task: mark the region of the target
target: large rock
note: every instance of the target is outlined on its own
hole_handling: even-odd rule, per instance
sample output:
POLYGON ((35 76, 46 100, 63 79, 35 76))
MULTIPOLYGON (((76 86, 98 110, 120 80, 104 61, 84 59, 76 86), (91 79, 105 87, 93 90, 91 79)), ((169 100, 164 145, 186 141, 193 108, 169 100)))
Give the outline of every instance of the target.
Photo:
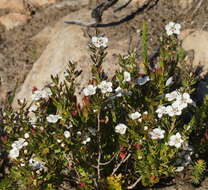
POLYGON ((16 13, 10 13, 4 16, 0 17, 0 24, 1 24, 8 30, 12 29, 18 26, 25 24, 29 18, 28 16, 22 14, 16 13))
MULTIPOLYGON (((84 28, 74 25, 65 25, 63 20, 83 20, 92 22, 90 15, 90 11, 87 9, 81 9, 81 10, 70 14, 66 17, 60 20, 56 25, 53 30, 54 31, 49 43, 39 59, 34 64, 32 69, 28 75, 26 79, 19 92, 16 96, 14 100, 13 105, 15 108, 18 99, 26 98, 30 104, 31 100, 32 90, 34 86, 40 89, 51 82, 51 75, 59 74, 60 78, 63 79, 63 74, 70 59, 77 64, 77 67, 83 70, 82 74, 79 79, 78 90, 81 90, 88 82, 91 76, 90 71, 90 64, 91 62, 89 58, 90 56, 88 47, 89 39, 84 32, 84 28)), ((122 54, 127 52, 129 46, 129 42, 128 38, 117 39, 109 38, 109 44, 108 55, 103 65, 104 70, 108 73, 111 77, 117 68, 118 70, 118 55, 122 54)))
MULTIPOLYGON (((57 0, 32 0, 34 4, 34 3, 40 6, 44 6, 45 5, 56 3, 57 0)), ((31 0, 30 0, 31 1, 31 0)))
POLYGON ((192 56, 192 60, 191 60, 194 67, 201 71, 203 71, 199 74, 204 78, 204 81, 201 81, 198 86, 197 91, 197 98, 201 103, 205 95, 208 95, 208 76, 207 78, 208 70, 208 50, 207 52, 208 46, 208 32, 206 31, 199 30, 187 29, 182 32, 180 36, 180 39, 182 39, 182 45, 185 50, 188 51, 192 50, 194 55, 192 56))
POLYGON ((188 50, 192 50, 194 51, 193 66, 202 68, 202 72, 201 75, 203 75, 207 74, 208 70, 208 50, 207 52, 208 46, 208 33, 207 31, 197 30, 186 30, 181 33, 180 37, 182 40, 182 45, 185 50, 190 51, 188 50))
POLYGON ((0 9, 8 9, 21 11, 24 10, 24 0, 0 0, 0 9))

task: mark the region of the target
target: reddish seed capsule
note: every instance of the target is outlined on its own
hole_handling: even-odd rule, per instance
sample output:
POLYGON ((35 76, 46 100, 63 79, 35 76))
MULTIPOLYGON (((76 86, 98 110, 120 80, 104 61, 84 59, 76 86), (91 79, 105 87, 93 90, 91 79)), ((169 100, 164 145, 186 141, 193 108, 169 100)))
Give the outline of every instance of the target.
POLYGON ((86 183, 84 182, 80 182, 79 185, 81 187, 85 187, 86 185, 86 183))
POLYGON ((34 91, 38 90, 37 87, 34 86, 32 89, 32 92, 36 92, 34 91))
POLYGON ((77 111, 73 111, 72 114, 74 116, 78 115, 77 114, 77 111))
POLYGON ((124 159, 126 157, 126 153, 120 153, 119 156, 120 158, 124 159))

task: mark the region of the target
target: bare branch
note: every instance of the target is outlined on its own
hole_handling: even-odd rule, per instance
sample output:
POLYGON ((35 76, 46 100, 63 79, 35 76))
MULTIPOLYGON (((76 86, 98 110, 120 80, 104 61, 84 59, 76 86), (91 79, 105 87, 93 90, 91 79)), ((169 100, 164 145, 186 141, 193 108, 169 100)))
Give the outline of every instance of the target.
POLYGON ((150 0, 146 3, 141 7, 140 7, 134 12, 129 15, 126 16, 117 21, 109 23, 103 23, 105 24, 94 22, 88 22, 75 20, 69 21, 65 21, 66 24, 75 24, 84 26, 89 27, 107 27, 116 26, 128 21, 132 19, 138 14, 143 12, 147 9, 148 10, 156 5, 159 1, 160 0, 150 0), (151 3, 154 2, 153 4, 151 3))
POLYGON ((107 165, 113 161, 117 154, 116 152, 113 157, 108 161, 103 163, 100 163, 100 165, 107 165))
POLYGON ((101 143, 100 128, 100 112, 98 112, 97 119, 98 124, 97 125, 97 135, 98 149, 98 155, 97 164, 97 168, 98 182, 99 184, 100 178, 100 167, 101 153, 102 150, 101 143))
POLYGON ((114 175, 116 171, 120 168, 120 166, 130 158, 131 154, 130 153, 124 158, 122 158, 122 159, 116 167, 115 169, 114 167, 113 173, 112 171, 111 175, 114 175))
POLYGON ((192 13, 192 16, 196 15, 195 14, 199 9, 204 1, 205 0, 201 0, 199 1, 198 2, 198 3, 196 7, 192 13))
POLYGON ((120 11, 128 6, 132 1, 133 0, 127 0, 129 1, 120 7, 114 10, 114 12, 116 12, 120 11))
POLYGON ((141 177, 139 178, 135 181, 136 182, 126 188, 128 189, 132 189, 141 181, 141 177))

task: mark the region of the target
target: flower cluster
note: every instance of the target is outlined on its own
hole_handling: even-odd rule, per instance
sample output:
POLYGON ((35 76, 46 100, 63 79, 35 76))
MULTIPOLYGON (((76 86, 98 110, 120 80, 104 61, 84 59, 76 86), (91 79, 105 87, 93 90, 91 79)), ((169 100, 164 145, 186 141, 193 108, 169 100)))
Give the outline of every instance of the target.
MULTIPOLYGON (((180 133, 176 133, 175 135, 170 136, 169 141, 168 139, 168 144, 169 146, 173 146, 177 148, 180 148, 184 142, 184 141, 181 136, 180 133)), ((162 139, 165 137, 165 130, 163 130, 160 128, 156 128, 154 129, 150 132, 149 133, 149 134, 153 140, 162 139)))
POLYGON ((34 158, 30 158, 29 162, 29 166, 33 169, 31 170, 36 170, 36 173, 39 174, 40 174, 41 171, 47 171, 47 167, 45 166, 45 162, 39 161, 38 160, 34 158))
POLYGON ((122 135, 126 133, 127 127, 125 124, 122 123, 118 124, 115 128, 115 132, 121 134, 122 135))
POLYGON ((107 47, 108 39, 109 38, 103 37, 99 37, 96 36, 92 37, 92 44, 97 48, 103 47, 107 47))
POLYGON ((169 139, 168 144, 171 146, 175 146, 176 148, 180 148, 183 142, 184 142, 180 134, 181 133, 176 133, 176 134, 171 136, 169 139))
POLYGON ((97 86, 89 85, 83 89, 83 92, 85 96, 90 96, 96 94, 96 89, 99 88, 103 94, 105 94, 113 91, 112 87, 112 83, 110 82, 108 82, 104 80, 105 81, 103 81, 97 86))
POLYGON ((156 129, 152 129, 154 130, 149 133, 150 134, 152 139, 163 139, 164 137, 165 131, 160 128, 154 128, 156 129))
POLYGON ((51 114, 50 115, 46 117, 47 121, 50 123, 56 123, 59 119, 63 118, 59 115, 55 115, 51 114))
MULTIPOLYGON (((28 141, 27 143, 24 138, 19 138, 18 140, 13 142, 12 147, 12 148, 9 153, 9 157, 12 159, 16 159, 19 155, 20 150, 24 147, 28 145, 28 141)), ((28 136, 27 134, 26 137, 28 136)))
POLYGON ((33 94, 32 95, 32 99, 33 101, 37 101, 41 99, 45 99, 49 98, 52 94, 51 90, 49 89, 51 88, 46 88, 42 90, 35 90, 33 94))
POLYGON ((175 34, 178 35, 180 34, 181 25, 177 23, 173 22, 169 22, 165 27, 166 32, 168 36, 175 34))
POLYGON ((182 114, 182 110, 188 106, 188 104, 193 104, 193 100, 191 99, 189 94, 187 93, 183 93, 183 94, 176 90, 177 91, 174 91, 165 95, 165 96, 169 102, 175 101, 172 104, 172 105, 165 106, 159 105, 157 111, 156 109, 156 114, 157 112, 159 118, 161 118, 164 114, 168 114, 171 117, 178 115, 177 116, 182 114))

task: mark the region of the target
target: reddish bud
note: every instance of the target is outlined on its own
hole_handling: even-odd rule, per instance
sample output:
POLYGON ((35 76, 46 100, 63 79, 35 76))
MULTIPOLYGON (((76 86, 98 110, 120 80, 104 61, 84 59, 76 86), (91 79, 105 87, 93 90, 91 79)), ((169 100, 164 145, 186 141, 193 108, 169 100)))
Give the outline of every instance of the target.
POLYGON ((85 187, 86 185, 86 183, 84 182, 80 182, 79 185, 81 188, 85 187))
POLYGON ((78 112, 77 111, 73 111, 71 114, 74 116, 76 116, 78 112))
POLYGON ((119 156, 120 158, 124 159, 126 157, 126 153, 120 153, 119 156))
POLYGON ((36 92, 34 91, 38 90, 38 88, 34 86, 32 89, 32 92, 36 92))

